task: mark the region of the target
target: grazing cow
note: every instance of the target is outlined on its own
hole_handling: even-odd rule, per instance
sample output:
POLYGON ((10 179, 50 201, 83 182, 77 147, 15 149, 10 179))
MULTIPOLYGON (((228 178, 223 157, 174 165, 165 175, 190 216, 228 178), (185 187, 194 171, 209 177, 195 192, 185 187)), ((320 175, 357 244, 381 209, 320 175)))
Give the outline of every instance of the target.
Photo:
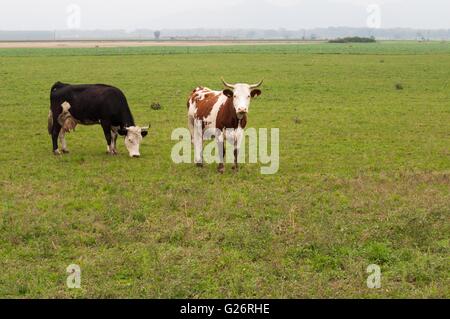
POLYGON ((222 91, 214 91, 208 88, 202 87, 196 88, 192 93, 188 101, 188 124, 195 150, 195 162, 199 167, 203 166, 203 158, 202 154, 203 142, 203 137, 206 130, 214 130, 219 149, 219 164, 218 171, 222 174, 224 171, 225 139, 229 138, 233 139, 234 145, 234 161, 233 170, 238 171, 238 159, 239 151, 243 136, 243 131, 247 124, 247 116, 249 109, 251 98, 261 95, 262 91, 257 88, 262 85, 263 81, 253 85, 238 83, 240 84, 229 84, 222 79, 223 84, 227 88, 222 91), (231 137, 227 137, 227 131, 232 129, 233 133, 231 137))
POLYGON ((149 127, 142 127, 136 126, 131 112, 124 94, 117 88, 110 86, 101 84, 89 85, 73 85, 57 82, 52 86, 50 96, 51 104, 48 119, 48 131, 52 138, 53 148, 54 154, 68 153, 67 145, 65 139, 65 134, 75 129, 78 124, 87 125, 99 124, 102 126, 107 143, 107 153, 113 155, 117 155, 116 143, 118 135, 125 136, 125 145, 129 153, 130 157, 140 157, 140 144, 142 140, 148 133, 149 127), (58 149, 58 137, 61 144, 61 150, 58 149))

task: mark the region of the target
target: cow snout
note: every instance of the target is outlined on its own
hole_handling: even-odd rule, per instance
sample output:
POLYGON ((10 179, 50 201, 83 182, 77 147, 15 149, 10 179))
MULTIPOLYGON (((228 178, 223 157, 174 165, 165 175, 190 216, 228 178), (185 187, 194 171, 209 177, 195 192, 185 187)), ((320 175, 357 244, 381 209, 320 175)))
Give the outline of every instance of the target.
POLYGON ((238 108, 237 113, 242 114, 246 114, 247 113, 247 109, 245 108, 238 108))

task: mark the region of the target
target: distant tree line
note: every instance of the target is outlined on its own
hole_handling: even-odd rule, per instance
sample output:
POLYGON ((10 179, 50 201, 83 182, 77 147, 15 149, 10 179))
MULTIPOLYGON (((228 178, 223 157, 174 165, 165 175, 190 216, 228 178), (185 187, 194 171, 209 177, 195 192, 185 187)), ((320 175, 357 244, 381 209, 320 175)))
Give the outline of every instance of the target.
POLYGON ((372 43, 376 42, 376 41, 374 37, 359 37, 355 36, 357 37, 347 37, 334 39, 327 41, 330 43, 372 43))

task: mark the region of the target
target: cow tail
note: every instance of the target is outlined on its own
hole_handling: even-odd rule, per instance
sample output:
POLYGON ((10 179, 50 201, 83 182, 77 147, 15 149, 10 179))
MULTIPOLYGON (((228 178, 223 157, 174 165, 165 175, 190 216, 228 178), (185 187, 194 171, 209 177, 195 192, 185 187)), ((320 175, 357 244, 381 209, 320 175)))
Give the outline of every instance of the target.
POLYGON ((51 110, 50 109, 48 116, 48 133, 51 134, 52 134, 53 128, 53 114, 51 110))

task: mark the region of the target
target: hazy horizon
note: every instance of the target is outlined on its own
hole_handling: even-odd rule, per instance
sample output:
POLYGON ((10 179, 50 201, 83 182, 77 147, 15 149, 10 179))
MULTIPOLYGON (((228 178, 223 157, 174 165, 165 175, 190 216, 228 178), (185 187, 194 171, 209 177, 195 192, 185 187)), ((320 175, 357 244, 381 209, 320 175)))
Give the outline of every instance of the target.
POLYGON ((75 29, 88 30, 105 30, 120 29, 125 30, 148 29, 192 29, 196 28, 215 29, 277 29, 284 28, 290 30, 336 27, 373 27, 386 29, 397 28, 430 29, 450 29, 450 2, 443 0, 430 0, 426 2, 422 0, 270 0, 230 0, 226 2, 215 0, 194 0, 190 1, 176 0, 155 0, 147 2, 136 0, 121 1, 117 0, 98 0, 94 2, 86 0, 41 0, 38 4, 30 0, 4 0, 0 14, 0 31, 34 31, 75 29))

